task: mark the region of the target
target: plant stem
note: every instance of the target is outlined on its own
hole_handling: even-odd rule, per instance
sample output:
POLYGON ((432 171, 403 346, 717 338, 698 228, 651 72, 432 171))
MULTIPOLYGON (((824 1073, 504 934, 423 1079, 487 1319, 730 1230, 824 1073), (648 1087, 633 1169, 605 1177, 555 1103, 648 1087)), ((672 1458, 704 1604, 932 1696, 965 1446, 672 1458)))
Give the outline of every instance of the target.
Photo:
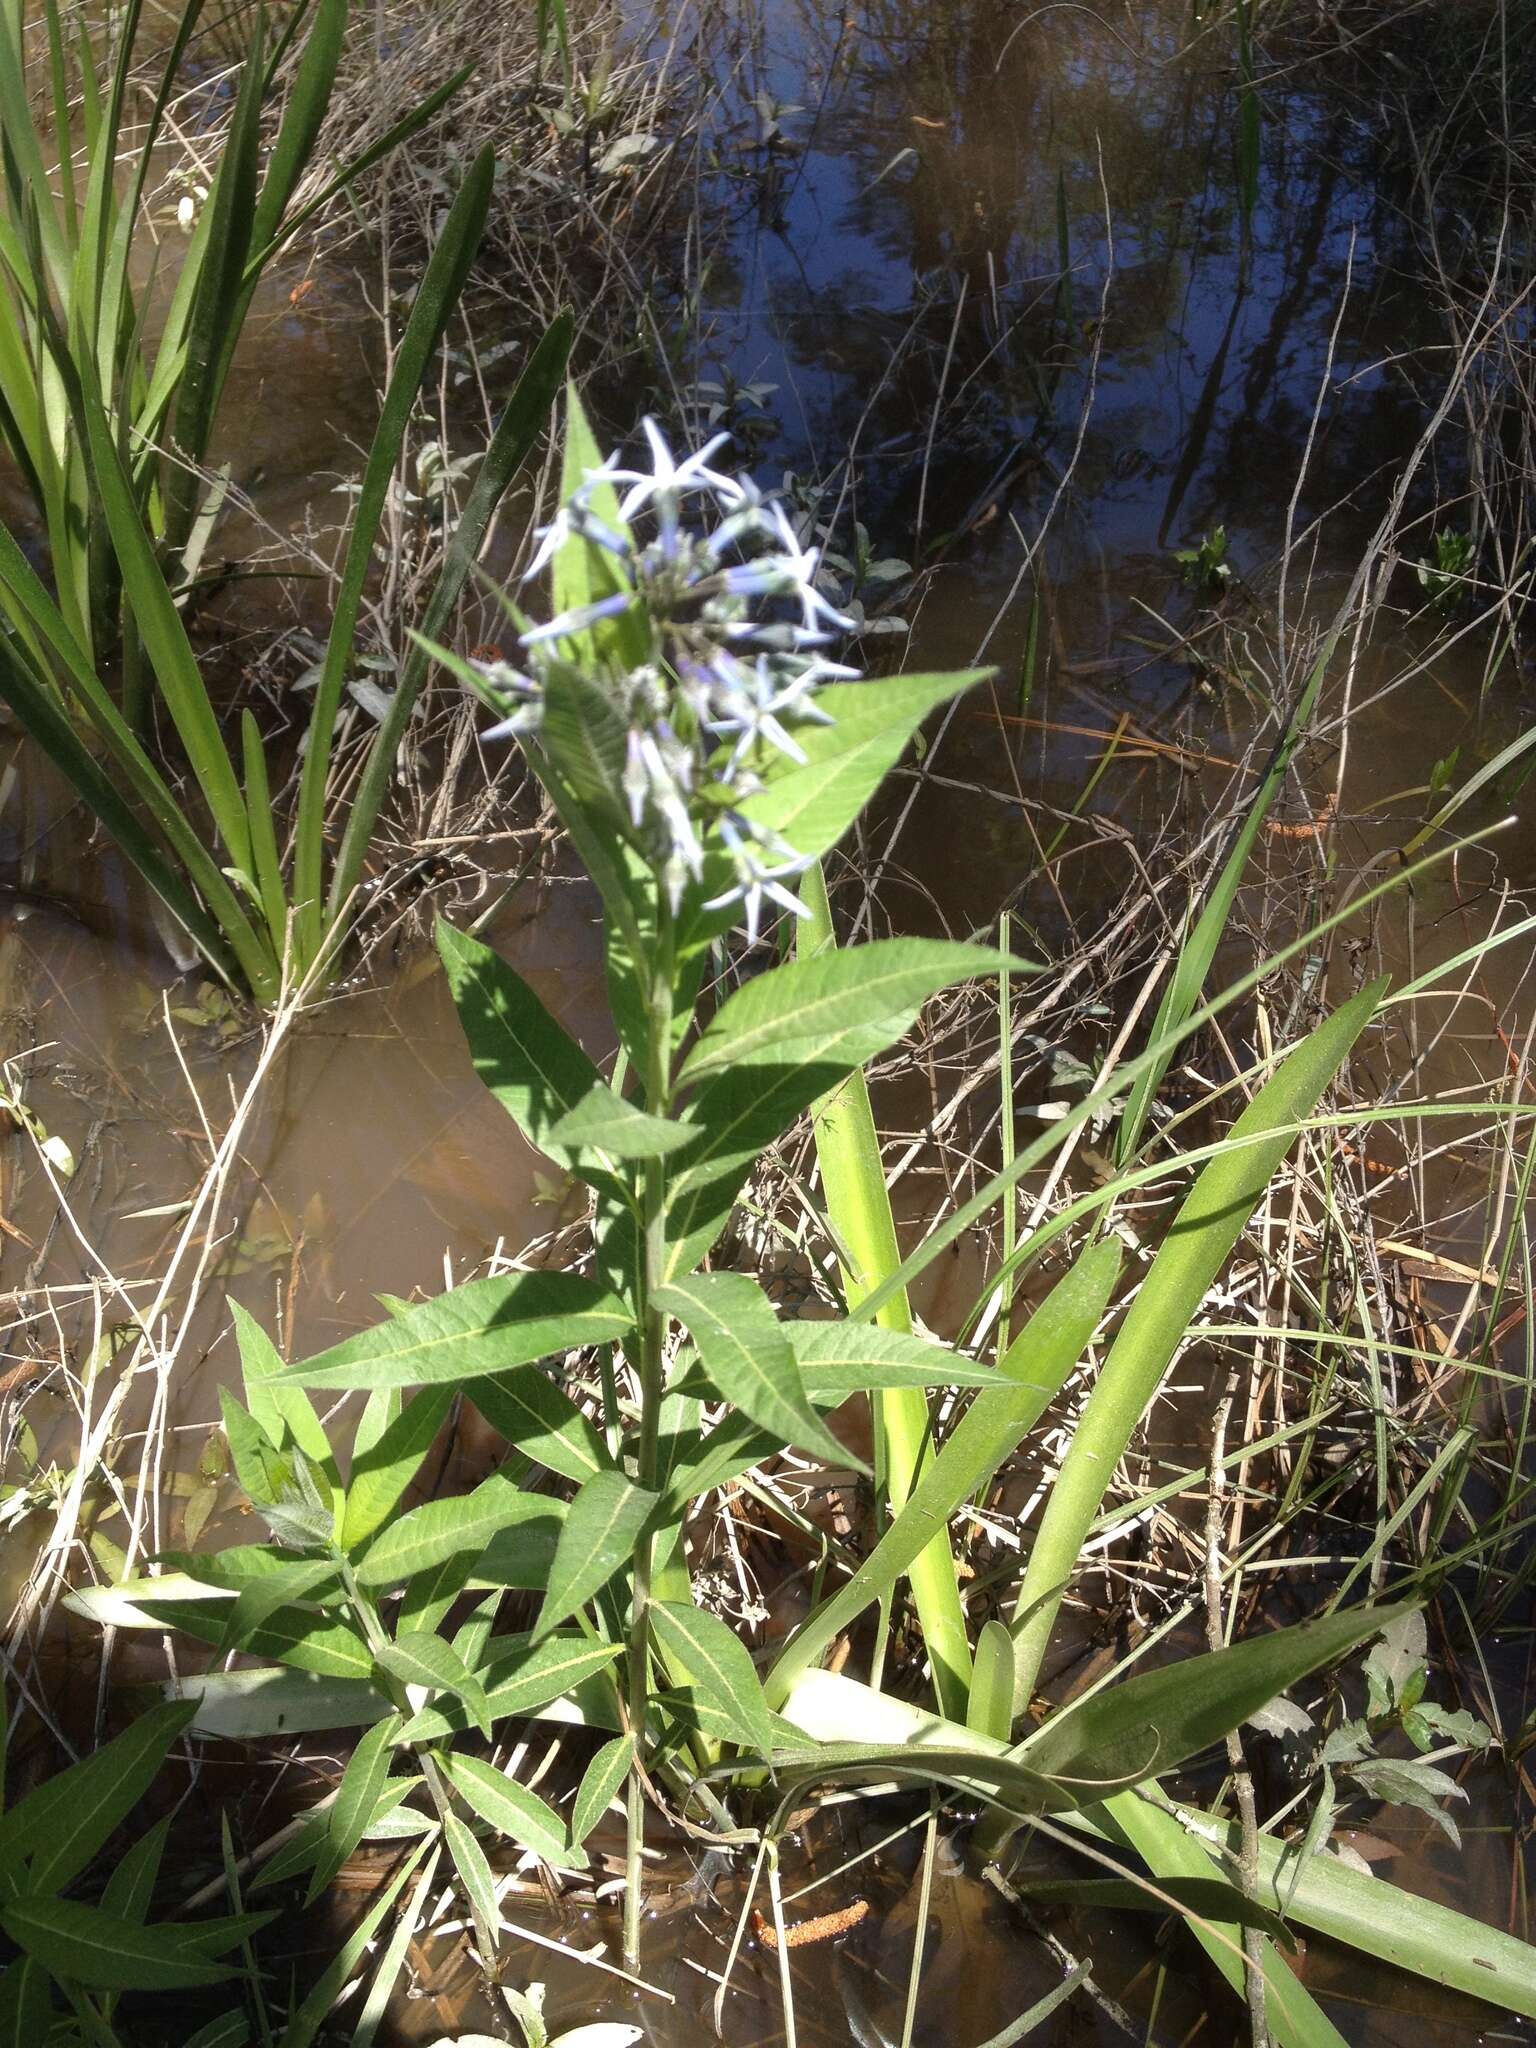
MULTIPOLYGON (((663 1398, 667 1317, 654 1303, 665 1278, 667 1185, 664 1160, 656 1156, 644 1163, 641 1216, 643 1234, 639 1294, 641 1413, 637 1479, 642 1488, 655 1491, 660 1410, 663 1398)), ((623 1943, 626 1968, 635 1969, 639 1961, 645 1792, 643 1774, 648 1698, 648 1609, 651 1596, 654 1534, 643 1535, 636 1554, 628 1656, 628 1714, 636 1752, 627 1792, 626 1872, 623 1943)), ((665 1117, 670 1110, 672 1057, 674 932, 664 892, 657 876, 658 934, 651 966, 644 1089, 646 1112, 665 1117)))

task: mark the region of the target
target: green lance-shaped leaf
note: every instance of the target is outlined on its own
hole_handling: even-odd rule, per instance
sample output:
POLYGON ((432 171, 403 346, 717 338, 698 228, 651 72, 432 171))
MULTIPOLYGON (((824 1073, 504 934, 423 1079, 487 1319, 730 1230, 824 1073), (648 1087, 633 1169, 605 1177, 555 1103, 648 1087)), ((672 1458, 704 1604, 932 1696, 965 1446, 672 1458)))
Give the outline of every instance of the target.
POLYGON ((883 678, 874 682, 835 684, 820 692, 818 700, 834 723, 797 729, 796 740, 806 759, 798 764, 783 756, 766 788, 740 805, 749 820, 779 834, 803 856, 819 857, 831 849, 858 817, 923 720, 931 712, 987 677, 990 669, 949 674, 883 678))
MULTIPOLYGON (((960 1357, 934 1341, 874 1324, 792 1321, 779 1324, 797 1358, 806 1392, 817 1406, 837 1406, 854 1393, 890 1388, 920 1392, 935 1386, 992 1389, 998 1386, 997 1370, 960 1357)), ((781 1449, 783 1439, 739 1413, 729 1412, 702 1441, 696 1430, 674 1438, 676 1454, 666 1473, 667 1512, 680 1514, 699 1494, 722 1485, 781 1449)), ((708 1399, 710 1382, 696 1360, 670 1392, 679 1399, 708 1399)))
MULTIPOLYGON (((588 1637, 557 1633, 536 1644, 524 1637, 515 1653, 500 1655, 493 1639, 482 1672, 492 1721, 532 1713, 575 1692, 611 1664, 621 1651, 618 1644, 593 1643, 588 1637)), ((420 1744, 465 1731, 469 1721, 461 1707, 437 1704, 421 1710, 400 1732, 399 1741, 420 1744)))
POLYGON ((609 1810, 632 1769, 635 1751, 633 1737, 627 1734, 616 1738, 597 1751, 584 1773, 572 1806, 570 1835, 573 1845, 579 1846, 593 1831, 609 1810))
POLYGON ((692 1274, 656 1291, 656 1305, 687 1327, 708 1376, 723 1397, 763 1427, 778 1433, 781 1442, 796 1445, 837 1465, 863 1469, 861 1462, 842 1446, 814 1410, 805 1391, 793 1351, 766 1296, 755 1282, 741 1273, 692 1274))
POLYGON ((1380 982, 1354 997, 1289 1054, 1232 1127, 1228 1148, 1203 1167, 1142 1284, 1085 1406, 1041 1521, 1012 1621, 1016 1646, 1015 1717, 1026 1709, 1067 1583, 1104 1492, 1201 1302, 1216 1278, 1294 1137, 1296 1123, 1310 1114, 1381 1000, 1385 985, 1380 982))
POLYGON ((463 1556, 472 1566, 498 1533, 524 1519, 539 1519, 551 1513, 551 1502, 522 1492, 501 1474, 493 1473, 469 1494, 427 1502, 385 1527, 372 1541, 355 1568, 359 1584, 370 1588, 395 1586, 454 1557, 463 1556))
POLYGON ((586 1415, 539 1366, 529 1365, 504 1374, 476 1379, 469 1388, 470 1397, 481 1414, 517 1451, 553 1472, 580 1482, 611 1464, 605 1445, 586 1415))
POLYGON ((908 1500, 873 1551, 843 1587, 809 1617, 780 1656, 766 1686, 771 1703, 780 1704, 797 1675, 814 1663, 828 1644, 869 1605, 887 1595, 929 1543, 947 1539, 947 1519, 987 1481, 1035 1423, 1084 1352, 1108 1302, 1119 1269, 1119 1245, 1110 1240, 1088 1249, 1043 1301, 1008 1352, 1001 1370, 1008 1384, 978 1395, 937 1456, 923 1469, 908 1500))
POLYGON ((611 1171, 560 1143, 553 1133, 560 1121, 604 1085, 594 1063, 556 1021, 526 981, 490 947, 439 920, 435 939, 477 1075, 532 1145, 566 1170, 595 1174, 606 1186, 619 1187, 611 1171))
POLYGON ((132 1843, 110 1872, 102 1891, 101 1904, 105 1911, 140 1925, 147 1921, 161 1865, 171 1817, 165 1814, 154 1826, 132 1843))
POLYGON ((334 1559, 316 1559, 285 1563, 282 1570, 253 1580, 239 1591, 234 1601, 227 1605, 222 1632, 215 1647, 221 1655, 235 1648, 247 1649, 260 1630, 280 1609, 303 1603, 337 1580, 339 1568, 334 1559))
POLYGON ((444 1840, 457 1871, 473 1914, 482 1925, 493 1933, 499 1928, 500 1918, 494 1879, 485 1853, 467 1824, 455 1814, 449 1813, 444 1820, 444 1840))
POLYGON ((0 1975, 0 2048, 31 2048, 45 2040, 53 2022, 54 2010, 50 1976, 43 1965, 25 1954, 18 1954, 0 1975))
POLYGON ((306 1905, 311 1904, 332 1880, 341 1866, 358 1847, 373 1816, 391 1770, 394 1742, 400 1726, 399 1714, 390 1713, 370 1727, 362 1734, 344 1771, 327 1818, 325 1851, 316 1865, 306 1896, 306 1905))
POLYGON ((907 1033, 925 1000, 945 987, 1007 968, 1025 972, 1028 964, 983 946, 902 937, 792 960, 750 979, 726 999, 688 1055, 679 1074, 679 1085, 690 1085, 726 1069, 831 1062, 847 1070, 865 1064, 907 1033))
POLYGON ((535 1638, 543 1638, 592 1599, 622 1566, 633 1561, 636 1549, 658 1506, 657 1496, 632 1484, 621 1472, 601 1471, 586 1482, 569 1505, 556 1548, 535 1638))
POLYGON ((290 1439, 335 1487, 339 1483, 329 1438, 306 1394, 284 1378, 288 1367, 265 1330, 243 1307, 233 1301, 230 1305, 241 1361, 246 1403, 251 1416, 279 1449, 290 1439))
POLYGON ((225 1740, 260 1740, 275 1736, 288 1737, 309 1732, 370 1725, 388 1713, 387 1704, 371 1681, 272 1666, 184 1677, 179 1684, 196 1713, 191 1728, 198 1735, 225 1740))
POLYGON ((564 1824, 543 1799, 484 1760, 450 1751, 443 1761, 455 1789, 482 1821, 558 1868, 569 1860, 570 1845, 564 1824))
POLYGON ((492 1730, 484 1685, 479 1676, 470 1671, 453 1647, 439 1636, 422 1631, 411 1631, 377 1651, 377 1661, 382 1670, 406 1685, 420 1687, 434 1693, 445 1692, 460 1700, 476 1725, 488 1740, 492 1730))
POLYGON ((639 1161, 666 1156, 700 1141, 697 1127, 649 1114, 600 1082, 554 1124, 549 1137, 563 1151, 580 1161, 595 1154, 626 1161, 639 1161))
POLYGON ((588 1278, 559 1271, 527 1271, 475 1280, 412 1308, 286 1371, 285 1379, 301 1385, 351 1390, 463 1381, 620 1336, 631 1326, 632 1317, 617 1296, 588 1278))
POLYGON ((259 1508, 270 1507, 295 1484, 292 1457, 279 1451, 267 1434, 227 1387, 218 1389, 224 1431, 237 1480, 251 1503, 259 1508))
POLYGON ((1335 1613, 1313 1621, 1270 1632, 1213 1653, 1177 1661, 1105 1688, 1053 1715, 1013 1752, 1041 1774, 1062 1780, 1111 1786, 1171 1771, 1220 1740, 1265 1705, 1312 1672, 1335 1662, 1407 1610, 1364 1608, 1335 1613))
POLYGON ((184 1701, 154 1708, 90 1757, 33 1789, 0 1818, 0 1873, 14 1881, 22 1859, 31 1858, 30 1890, 40 1893, 63 1888, 88 1865, 149 1788, 176 1739, 191 1726, 195 1709, 184 1701))
POLYGON ((394 1513, 436 1437, 454 1397, 454 1387, 448 1383, 423 1389, 390 1420, 374 1440, 364 1444, 360 1427, 347 1489, 340 1539, 343 1549, 352 1552, 374 1535, 394 1513))
POLYGON ((716 1708, 728 1723, 730 1739, 766 1759, 772 1754, 773 1722, 753 1661, 744 1644, 722 1620, 691 1605, 653 1602, 647 1610, 650 1626, 659 1647, 716 1708))
POLYGON ((228 1980, 233 1970, 205 1960, 188 1939, 191 1926, 141 1926, 86 1904, 44 1896, 24 1896, 0 1906, 0 1925, 7 1937, 59 1981, 104 1991, 165 1991, 195 1988, 228 1980))
POLYGON ((814 1400, 832 1405, 857 1392, 883 1388, 925 1389, 935 1387, 985 1389, 998 1387, 997 1369, 963 1357, 932 1339, 876 1323, 801 1320, 781 1324, 796 1355, 805 1387, 814 1400))
MULTIPOLYGON (((555 614, 576 610, 626 588, 611 552, 574 531, 555 555, 551 576, 552 609, 555 614)), ((599 622, 560 641, 563 656, 573 663, 601 671, 609 653, 625 668, 635 667, 648 653, 649 631, 637 607, 632 613, 599 622)), ((560 502, 568 503, 604 463, 573 381, 567 383, 560 502)), ((587 491, 587 499, 594 516, 612 533, 627 538, 629 529, 621 515, 616 488, 606 481, 587 491)))
POLYGON ((289 2018, 281 2038, 281 2048, 311 2048, 367 1950, 391 1912, 398 1897, 425 1854, 427 1845, 424 1841, 407 1854, 400 1868, 389 1880, 305 1998, 289 2018))

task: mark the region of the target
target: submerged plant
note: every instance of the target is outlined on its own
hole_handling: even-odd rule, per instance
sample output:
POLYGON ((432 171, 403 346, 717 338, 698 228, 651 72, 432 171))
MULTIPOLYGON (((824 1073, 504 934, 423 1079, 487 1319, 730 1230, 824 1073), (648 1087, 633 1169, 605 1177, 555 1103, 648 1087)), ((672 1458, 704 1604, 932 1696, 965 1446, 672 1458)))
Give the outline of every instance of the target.
MULTIPOLYGON (((1402 1609, 1350 1609, 1139 1674, 1034 1720, 1038 1674, 1067 1585, 1121 1457, 1275 1170, 1380 1004, 1381 986, 1363 989, 1258 1078, 1250 1103, 1202 1168, 1103 1354, 1008 1609, 978 1627, 934 1549, 1092 1351, 1120 1280, 1119 1239, 1094 1237, 989 1364, 919 1335, 894 1309, 906 1284, 1068 1134, 1148 1073, 1210 1012, 1181 1003, 1166 1030, 901 1260, 868 1138, 838 1108, 933 993, 961 979, 1030 970, 995 948, 906 937, 835 949, 816 864, 848 830, 928 713, 969 687, 975 673, 860 680, 827 651, 838 626, 814 550, 750 482, 720 470, 716 443, 678 460, 652 426, 646 468, 601 459, 574 394, 568 402, 562 506, 539 540, 531 576, 551 578, 549 619, 519 617, 520 661, 460 670, 526 752, 589 872, 605 913, 609 997, 622 1051, 608 1079, 490 947, 443 926, 438 943, 478 1073, 531 1145, 592 1191, 590 1249, 582 1270, 509 1269, 411 1305, 320 1355, 286 1367, 250 1318, 237 1318, 247 1398, 224 1409, 235 1470, 279 1545, 163 1559, 172 1574, 76 1597, 79 1608, 120 1624, 180 1628, 264 1663, 184 1681, 210 1731, 364 1725, 336 1797, 265 1875, 310 1871, 311 1897, 370 1829, 430 1837, 454 1863, 490 1964, 500 1921, 486 1839, 506 1836, 556 1867, 578 1862, 595 1823, 622 1792, 627 1822, 626 1956, 639 1956, 647 1802, 666 1793, 734 1843, 729 1788, 771 1799, 770 1840, 812 1784, 862 1776, 956 1787, 991 1810, 983 1833, 996 1849, 1016 1825, 1076 1827, 1153 1869, 1160 1899, 1191 1911, 1218 1967, 1242 1981, 1241 1932, 1258 1928, 1276 2038, 1306 2048, 1335 2037, 1271 1943, 1285 1913, 1419 1967, 1426 1943, 1403 1943, 1388 1889, 1348 1872, 1286 1872, 1279 1897, 1244 1895, 1228 1876, 1221 1823, 1175 1816, 1156 1785, 1298 1681, 1378 1634, 1402 1609), (765 1674, 723 1619, 696 1602, 685 1542, 692 1507, 763 1461, 794 1450, 838 1470, 862 1470, 826 1417, 854 1395, 868 1395, 908 1433, 889 1526, 795 1626, 765 1674), (813 1109, 850 1308, 840 1321, 787 1320, 753 1276, 708 1263, 758 1155, 813 1109), (821 1667, 829 1649, 912 1576, 943 1716, 821 1667), (567 1813, 557 1813, 494 1758, 504 1723, 535 1712, 584 1723, 601 1737, 567 1813), (459 1389, 509 1444, 508 1462, 468 1495, 400 1508, 459 1389), (798 953, 729 986, 727 937, 782 910, 800 926, 798 953), (348 1474, 306 1391, 361 1395, 348 1474), (504 1592, 538 1595, 531 1628, 496 1632, 504 1592), (926 1396, 937 1387, 969 1401, 939 1434, 926 1396)), ((1536 2006, 1530 1951, 1478 1929, 1485 1992, 1536 2006)), ((1029 1233, 988 1287, 1004 1286, 1057 1232, 1029 1233)))

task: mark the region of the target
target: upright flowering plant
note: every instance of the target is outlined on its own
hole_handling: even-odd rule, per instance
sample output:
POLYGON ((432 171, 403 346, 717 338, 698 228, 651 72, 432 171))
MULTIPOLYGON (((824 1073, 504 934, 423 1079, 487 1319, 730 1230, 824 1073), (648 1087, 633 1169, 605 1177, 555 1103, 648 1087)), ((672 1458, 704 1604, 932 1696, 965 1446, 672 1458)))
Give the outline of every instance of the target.
MULTIPOLYGON (((1161 1838, 1125 1789, 1216 1741, 1284 1687, 1375 1631, 1385 1615, 1351 1610, 1129 1680, 1020 1730, 1067 1577, 1129 1438, 1275 1166, 1381 995, 1365 989, 1279 1064, 1197 1180, 1105 1358, 1039 1527, 1010 1622, 988 1619, 972 1649, 959 1596, 941 1633, 928 1619, 918 1561, 1033 1427, 1095 1336, 1120 1266, 1113 1234, 1086 1246, 993 1367, 873 1319, 878 1289, 841 1322, 783 1320, 755 1277, 709 1261, 753 1163, 794 1121, 906 1033, 923 1001, 947 983, 1016 965, 991 948, 907 938, 818 950, 700 989, 731 928, 802 914, 797 882, 837 843, 926 715, 977 679, 970 673, 866 681, 835 658, 841 621, 784 511, 717 467, 718 441, 677 462, 652 424, 647 469, 602 460, 571 395, 561 507, 540 539, 528 583, 550 582, 548 617, 517 615, 519 661, 458 670, 495 710, 493 733, 522 745, 593 879, 605 920, 608 986, 622 1053, 607 1077, 491 948, 444 926, 438 944, 478 1071, 530 1143, 591 1189, 590 1248, 569 1270, 512 1269, 409 1306, 315 1358, 286 1367, 254 1320, 236 1312, 247 1400, 224 1399, 235 1472, 276 1541, 192 1559, 78 1605, 117 1625, 178 1628, 270 1663, 179 1681, 219 1733, 364 1724, 337 1792, 274 1864, 320 1890, 370 1830, 433 1836, 456 1866, 488 1962, 498 1946, 499 1894, 482 1841, 507 1836, 548 1864, 571 1863, 619 1790, 627 1788, 626 1957, 638 1959, 647 1802, 672 1797, 740 1841, 713 1787, 720 1774, 775 1777, 785 1813, 806 1781, 870 1770, 957 1784, 1005 1809, 991 1828, 1105 1799, 1121 1838, 1187 1875, 1188 1844, 1161 1838), (799 1622, 764 1679, 738 1635, 694 1601, 686 1544, 693 1505, 786 1449, 857 1467, 823 1415, 854 1395, 938 1388, 975 1391, 872 1548, 799 1622), (910 1576, 945 1720, 818 1668, 829 1644, 910 1576), (479 1749, 509 1720, 556 1710, 605 1733, 568 1810, 557 1811, 479 1749), (508 1462, 468 1495, 400 1507, 460 1389, 511 1446, 508 1462), (347 1472, 305 1389, 364 1393, 347 1472), (506 1591, 540 1595, 533 1628, 495 1632, 506 1591), (597 1359, 598 1412, 572 1396, 568 1365, 597 1359)), ((1057 1142, 1055 1125, 993 1184, 994 1195, 1057 1142)), ((1125 1066, 1130 1080, 1167 1052, 1157 1044, 1125 1066)))

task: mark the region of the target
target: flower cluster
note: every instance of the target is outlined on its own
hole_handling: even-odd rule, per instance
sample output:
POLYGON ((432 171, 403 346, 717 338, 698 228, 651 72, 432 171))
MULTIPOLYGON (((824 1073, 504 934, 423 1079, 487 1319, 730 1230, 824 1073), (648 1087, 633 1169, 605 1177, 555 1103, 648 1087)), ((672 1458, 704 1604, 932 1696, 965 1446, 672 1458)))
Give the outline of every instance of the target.
POLYGON ((573 537, 593 545, 613 564, 613 591, 522 633, 523 665, 495 663, 480 670, 507 715, 486 737, 536 734, 541 723, 545 674, 570 638, 627 613, 643 620, 646 659, 625 668, 610 659, 600 679, 624 721, 628 739, 622 786, 632 828, 655 858, 675 910, 688 880, 703 877, 706 833, 734 871, 734 880, 707 908, 742 904, 749 937, 755 940, 766 901, 800 915, 799 899, 785 886, 808 864, 790 845, 743 813, 743 801, 761 787, 763 750, 803 762, 796 726, 831 721, 816 697, 821 683, 858 674, 826 657, 828 641, 851 626, 820 589, 820 549, 803 544, 779 502, 764 497, 749 478, 728 475, 710 466, 728 436, 718 434, 696 452, 676 460, 654 421, 646 419, 650 468, 624 467, 616 455, 594 469, 542 530, 526 577, 538 576, 573 537), (617 529, 594 509, 599 494, 619 493, 617 529))

